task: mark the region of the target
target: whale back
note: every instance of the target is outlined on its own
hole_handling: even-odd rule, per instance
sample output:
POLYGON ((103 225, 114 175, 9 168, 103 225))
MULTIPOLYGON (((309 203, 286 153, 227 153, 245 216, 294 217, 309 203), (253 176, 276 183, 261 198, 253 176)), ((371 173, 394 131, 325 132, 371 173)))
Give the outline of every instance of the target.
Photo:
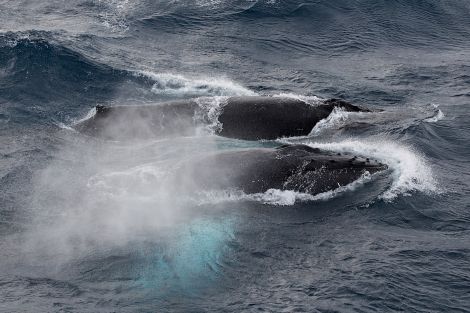
POLYGON ((78 130, 89 135, 110 139, 128 140, 129 139, 140 139, 189 135, 193 134, 196 126, 194 118, 194 114, 197 104, 193 101, 177 101, 151 105, 138 105, 116 106, 109 107, 100 105, 96 106, 96 114, 92 117, 75 126, 78 130))
POLYGON ((273 139, 283 137, 287 137, 307 135, 318 121, 328 116, 331 111, 328 106, 321 106, 313 107, 303 101, 292 98, 262 97, 234 97, 229 99, 227 104, 224 108, 219 120, 222 125, 221 136, 248 140, 273 139))
MULTIPOLYGON (((345 110, 354 112, 366 110, 341 100, 331 99, 314 105, 295 98, 260 96, 251 96, 249 97, 230 97, 221 104, 220 112, 217 118, 221 126, 214 131, 218 135, 231 138, 248 140, 275 139, 283 137, 304 136, 308 135, 315 125, 330 114, 336 106, 345 110)), ((97 106, 95 115, 75 126, 80 131, 92 135, 112 139, 123 139, 146 138, 185 135, 194 135, 198 126, 204 121, 199 118, 203 109, 192 99, 156 104, 158 105, 135 105, 107 107, 103 106, 97 106)))
POLYGON ((335 107, 339 107, 346 111, 356 112, 363 111, 369 111, 344 101, 336 99, 330 99, 314 105, 296 98, 276 97, 233 97, 228 99, 227 105, 223 108, 223 112, 219 118, 223 126, 220 135, 226 137, 250 140, 268 139, 269 140, 285 137, 304 136, 308 135, 317 123, 328 116, 335 107))
POLYGON ((387 169, 387 167, 379 162, 351 155, 339 154, 309 147, 305 145, 287 145, 276 148, 262 148, 221 152, 192 161, 180 168, 182 174, 196 185, 205 189, 229 189, 233 188, 241 190, 247 193, 257 193, 264 192, 269 189, 292 190, 313 194, 325 192, 351 183, 358 179, 367 172, 371 174, 387 169))

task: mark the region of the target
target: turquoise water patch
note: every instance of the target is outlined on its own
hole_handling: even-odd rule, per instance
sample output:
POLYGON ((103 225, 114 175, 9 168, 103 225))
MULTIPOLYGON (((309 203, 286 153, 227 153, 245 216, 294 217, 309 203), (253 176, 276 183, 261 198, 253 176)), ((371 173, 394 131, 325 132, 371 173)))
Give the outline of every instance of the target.
POLYGON ((223 260, 229 249, 229 243, 234 239, 233 228, 234 223, 232 219, 222 219, 198 218, 185 225, 181 225, 161 246, 157 247, 156 251, 145 266, 141 269, 140 282, 144 288, 150 288, 164 292, 191 294, 211 284, 222 274, 223 260))

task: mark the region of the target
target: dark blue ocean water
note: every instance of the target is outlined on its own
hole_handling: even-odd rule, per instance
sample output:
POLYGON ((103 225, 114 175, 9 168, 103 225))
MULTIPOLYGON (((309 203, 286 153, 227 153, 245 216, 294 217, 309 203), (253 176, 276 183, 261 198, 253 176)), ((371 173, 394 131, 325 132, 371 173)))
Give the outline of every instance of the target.
POLYGON ((332 1, 228 0, 110 0, 0 1, 0 312, 470 312, 470 2, 465 0, 336 0, 332 1), (130 142, 105 141, 75 132, 73 125, 93 112, 94 105, 153 104, 168 100, 199 97, 208 112, 216 112, 221 98, 233 95, 282 95, 306 99, 337 97, 379 111, 369 115, 335 112, 305 138, 286 138, 271 142, 247 142, 220 138, 205 130, 190 137, 130 142), (182 161, 208 151, 276 145, 286 141, 371 156, 390 166, 386 174, 339 191, 312 198, 290 191, 273 190, 265 194, 247 195, 229 191, 179 194, 174 187, 158 183, 182 161))

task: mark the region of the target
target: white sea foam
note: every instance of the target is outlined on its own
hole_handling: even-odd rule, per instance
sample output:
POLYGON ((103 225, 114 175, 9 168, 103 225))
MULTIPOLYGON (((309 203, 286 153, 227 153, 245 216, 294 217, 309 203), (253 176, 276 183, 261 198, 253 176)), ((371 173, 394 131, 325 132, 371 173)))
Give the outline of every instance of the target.
POLYGON ((299 100, 311 105, 315 105, 314 106, 321 104, 324 99, 320 98, 316 96, 308 96, 291 93, 279 93, 281 94, 277 94, 273 95, 273 97, 290 98, 299 100))
POLYGON ((310 132, 309 136, 317 136, 321 134, 325 130, 333 128, 337 128, 345 124, 348 119, 350 112, 346 112, 343 108, 335 107, 328 117, 319 121, 310 132))
POLYGON ((198 104, 199 108, 195 113, 195 117, 196 122, 202 122, 204 133, 214 134, 222 130, 223 125, 220 123, 219 118, 227 101, 228 97, 222 96, 217 96, 215 97, 201 97, 196 99, 196 103, 198 104))
MULTIPOLYGON (((222 126, 218 119, 227 100, 228 96, 245 96, 255 95, 255 93, 231 81, 223 79, 214 79, 210 78, 206 79, 201 78, 192 80, 181 75, 167 74, 157 74, 150 72, 139 72, 135 75, 143 75, 150 78, 156 82, 151 89, 155 93, 183 97, 197 97, 195 100, 199 106, 199 110, 196 110, 194 118, 197 122, 201 122, 203 132, 212 134, 220 130, 222 126)), ((91 108, 84 117, 78 119, 72 122, 72 126, 83 122, 97 115, 96 108, 91 108)), ((71 128, 65 125, 60 126, 64 128, 71 128)))
POLYGON ((292 205, 297 202, 314 201, 325 201, 334 198, 343 193, 349 191, 354 191, 372 178, 369 172, 365 172, 360 178, 349 184, 344 186, 340 186, 335 189, 314 195, 290 190, 270 189, 263 193, 259 193, 247 195, 247 199, 258 201, 266 204, 286 206, 292 205))
POLYGON ((432 117, 426 119, 423 121, 430 123, 435 123, 441 120, 445 117, 444 113, 442 111, 436 107, 437 111, 435 115, 432 117))
POLYGON ((293 205, 298 202, 315 201, 324 201, 334 198, 343 193, 349 191, 353 191, 367 182, 371 180, 371 176, 369 172, 365 172, 362 176, 350 184, 325 192, 314 195, 292 190, 268 189, 267 191, 260 193, 247 194, 240 190, 235 189, 229 190, 215 190, 199 192, 198 194, 198 198, 194 200, 198 205, 207 204, 213 204, 226 202, 249 201, 253 201, 260 202, 264 204, 283 206, 288 206, 293 205))
POLYGON ((349 112, 339 107, 335 107, 328 117, 319 121, 314 127, 308 136, 319 136, 330 130, 335 130, 355 122, 377 125, 399 125, 404 129, 410 126, 418 124, 422 122, 434 123, 443 119, 445 114, 439 109, 437 105, 427 105, 413 108, 408 108, 404 110, 401 108, 397 110, 388 109, 387 111, 369 112, 349 112))
POLYGON ((256 93, 226 78, 220 77, 198 77, 190 78, 182 75, 169 73, 156 73, 148 71, 140 71, 135 74, 147 77, 153 80, 154 84, 151 89, 154 93, 163 95, 199 97, 206 96, 247 96, 256 95, 256 93))
MULTIPOLYGON (((8 47, 13 48, 17 46, 19 42, 20 42, 23 40, 30 40, 32 36, 31 37, 31 33, 27 32, 19 32, 15 33, 15 36, 9 37, 8 36, 4 42, 8 47)), ((2 35, 4 34, 2 31, 2 35)))
POLYGON ((61 122, 56 122, 55 124, 59 127, 63 129, 65 129, 70 131, 74 131, 76 130, 72 128, 72 127, 61 122))
POLYGON ((127 17, 133 9, 136 4, 132 1, 126 0, 97 0, 98 4, 102 9, 98 15, 102 22, 102 25, 114 31, 118 31, 127 30, 129 27, 127 17))
POLYGON ((291 205, 298 201, 302 201, 315 200, 314 196, 304 193, 288 190, 270 189, 263 193, 247 194, 240 190, 235 189, 233 190, 217 190, 203 191, 198 193, 196 198, 193 201, 198 205, 215 204, 228 202, 251 201, 260 202, 266 204, 286 206, 291 205))
POLYGON ((309 146, 326 150, 345 153, 349 153, 367 156, 375 159, 389 166, 392 171, 393 181, 390 187, 380 197, 385 200, 393 200, 399 195, 408 195, 412 192, 436 193, 439 192, 438 184, 434 177, 430 166, 424 157, 412 147, 399 143, 388 140, 355 140, 351 139, 339 142, 331 143, 325 143, 309 141, 305 142, 309 146))
POLYGON ((85 116, 77 120, 72 122, 72 125, 76 125, 81 123, 95 116, 97 112, 96 107, 93 107, 93 108, 89 110, 85 116))

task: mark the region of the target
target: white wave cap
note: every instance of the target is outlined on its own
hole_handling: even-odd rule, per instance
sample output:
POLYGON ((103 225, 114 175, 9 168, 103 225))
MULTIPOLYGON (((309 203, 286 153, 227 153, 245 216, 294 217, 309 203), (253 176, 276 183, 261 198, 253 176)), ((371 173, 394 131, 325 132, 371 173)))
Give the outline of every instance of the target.
POLYGON ((394 199, 399 195, 408 195, 412 192, 436 193, 440 191, 434 178, 431 168, 424 157, 411 147, 388 140, 346 140, 341 142, 331 143, 307 142, 306 144, 313 147, 338 152, 347 152, 374 158, 383 163, 389 166, 393 173, 393 182, 389 189, 384 192, 380 197, 385 200, 389 201, 394 199))
POLYGON ((156 94, 178 96, 191 96, 195 97, 208 96, 251 96, 256 95, 256 93, 226 78, 220 77, 205 77, 189 78, 182 75, 167 73, 155 73, 148 71, 141 71, 136 74, 153 79, 154 84, 151 90, 156 94))

